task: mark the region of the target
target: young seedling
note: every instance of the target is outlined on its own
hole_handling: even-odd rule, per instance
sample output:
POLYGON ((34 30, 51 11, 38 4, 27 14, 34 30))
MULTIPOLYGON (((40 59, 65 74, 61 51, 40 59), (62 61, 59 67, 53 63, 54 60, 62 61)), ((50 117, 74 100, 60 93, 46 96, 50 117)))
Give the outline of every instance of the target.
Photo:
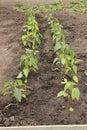
POLYGON ((24 92, 25 92, 25 89, 22 89, 27 85, 24 84, 22 80, 16 80, 12 82, 5 82, 3 90, 3 94, 6 95, 12 95, 14 98, 15 96, 15 98, 17 102, 21 102, 22 98, 26 98, 26 96, 24 92))
POLYGON ((32 51, 34 50, 28 49, 26 47, 25 51, 26 50, 25 54, 22 55, 20 59, 20 67, 21 67, 24 69, 20 72, 19 73, 17 77, 18 79, 23 78, 25 79, 25 84, 27 81, 27 79, 30 72, 32 71, 36 72, 38 69, 38 62, 39 58, 38 60, 39 56, 38 58, 39 54, 39 51, 38 50, 32 51))

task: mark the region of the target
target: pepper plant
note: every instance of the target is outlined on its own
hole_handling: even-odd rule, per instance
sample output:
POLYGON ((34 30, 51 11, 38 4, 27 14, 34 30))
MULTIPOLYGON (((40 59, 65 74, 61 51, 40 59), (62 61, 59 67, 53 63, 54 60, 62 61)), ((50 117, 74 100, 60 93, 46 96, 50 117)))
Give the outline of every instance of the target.
POLYGON ((27 48, 24 50, 26 50, 25 54, 22 55, 20 59, 20 67, 23 67, 22 71, 20 71, 17 77, 18 79, 23 78, 24 78, 25 84, 27 81, 28 76, 31 71, 35 71, 35 73, 38 69, 38 59, 39 51, 37 50, 33 51, 32 49, 27 48))
POLYGON ((39 46, 41 42, 40 37, 41 36, 39 32, 39 29, 38 24, 35 18, 35 16, 32 10, 32 8, 29 8, 27 12, 28 21, 27 22, 25 26, 24 27, 24 33, 22 37, 22 42, 25 48, 25 53, 21 56, 20 61, 20 68, 21 70, 14 81, 12 82, 5 82, 3 90, 3 94, 6 95, 11 95, 16 98, 17 103, 20 102, 21 102, 22 98, 26 98, 26 94, 25 93, 27 85, 26 85, 29 74, 31 71, 35 71, 35 73, 38 69, 39 53, 39 46))
POLYGON ((37 71, 38 67, 39 53, 39 51, 38 50, 41 42, 40 38, 41 36, 39 32, 39 29, 38 24, 35 18, 34 12, 33 12, 32 8, 29 8, 28 12, 27 13, 28 20, 26 25, 24 27, 24 35, 22 37, 22 42, 25 48, 25 54, 22 55, 20 61, 20 66, 24 66, 22 68, 24 69, 20 72, 19 73, 17 77, 18 78, 25 78, 25 82, 27 82, 27 80, 28 76, 31 71, 37 71))
POLYGON ((20 80, 16 80, 12 82, 5 82, 3 90, 3 94, 6 95, 12 95, 14 98, 15 96, 15 98, 18 104, 19 101, 20 103, 22 99, 22 98, 26 98, 26 96, 24 92, 25 92, 24 86, 25 87, 26 86, 23 82, 23 81, 19 79, 20 80))
POLYGON ((25 32, 23 36, 22 37, 22 42, 24 46, 34 50, 34 49, 38 49, 39 46, 41 42, 40 37, 41 36, 39 32, 39 27, 37 22, 35 18, 35 16, 31 8, 30 7, 27 13, 28 20, 25 26, 24 27, 24 32, 25 32))
MULTIPOLYGON (((79 61, 80 60, 76 58, 75 55, 74 51, 72 49, 71 50, 69 46, 65 41, 64 34, 62 32, 62 27, 57 18, 56 18, 51 15, 49 15, 48 18, 48 24, 50 25, 51 31, 53 38, 53 39, 55 42, 54 48, 54 52, 56 56, 53 63, 57 65, 57 69, 60 69, 61 71, 61 84, 64 85, 64 90, 60 91, 57 96, 60 97, 60 96, 67 97, 68 99, 69 105, 71 99, 74 100, 74 99, 79 100, 80 94, 80 92, 78 88, 77 87, 78 80, 77 73, 77 67, 76 65, 79 61), (70 80, 68 80, 67 76, 70 76, 70 80)), ((72 110, 71 107, 70 110, 72 110)))

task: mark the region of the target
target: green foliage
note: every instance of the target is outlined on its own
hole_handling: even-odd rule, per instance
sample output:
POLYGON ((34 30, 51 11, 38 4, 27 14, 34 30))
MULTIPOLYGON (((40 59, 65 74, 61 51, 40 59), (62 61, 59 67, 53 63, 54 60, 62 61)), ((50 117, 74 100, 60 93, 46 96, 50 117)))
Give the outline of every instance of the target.
POLYGON ((24 49, 26 50, 25 54, 22 55, 20 59, 20 66, 22 67, 23 65, 23 69, 21 73, 20 71, 17 77, 18 79, 21 78, 25 78, 25 82, 27 82, 27 79, 30 72, 32 71, 36 72, 38 69, 38 60, 39 56, 38 58, 39 54, 39 51, 37 50, 33 51, 32 49, 24 49))
MULTIPOLYGON (((40 36, 41 38, 40 32, 39 34, 39 29, 38 24, 35 18, 32 8, 29 8, 27 12, 28 20, 25 26, 24 27, 24 35, 22 37, 22 42, 25 48, 25 54, 22 55, 20 61, 20 66, 23 66, 23 69, 21 73, 22 78, 25 78, 25 82, 27 82, 27 80, 28 76, 31 71, 35 71, 35 73, 38 69, 39 52, 38 50, 41 43, 40 36)), ((20 74, 20 72, 18 76, 19 78, 20 74)))
POLYGON ((15 96, 17 101, 20 102, 21 102, 22 94, 20 89, 15 87, 14 90, 14 96, 15 96))
POLYGON ((17 5, 14 6, 13 9, 14 10, 23 12, 27 9, 29 9, 25 7, 25 6, 17 4, 17 5))
POLYGON ((62 67, 57 69, 59 70, 60 68, 61 73, 60 71, 61 75, 61 79, 64 80, 60 83, 64 85, 64 90, 60 91, 57 96, 57 97, 64 96, 62 97, 66 97, 68 98, 68 102, 70 103, 70 99, 75 100, 73 99, 79 100, 80 95, 80 91, 79 90, 76 86, 78 82, 77 72, 77 68, 76 63, 78 63, 78 61, 81 61, 75 57, 75 55, 74 51, 70 49, 69 45, 65 42, 64 34, 62 32, 62 27, 59 22, 58 19, 57 19, 51 15, 49 15, 48 18, 48 24, 50 25, 51 31, 53 38, 53 40, 55 41, 54 50, 55 55, 56 53, 56 58, 55 56, 53 63, 56 64, 56 68, 58 67, 62 67), (68 82, 67 75, 71 75, 71 80, 69 81, 68 82))
POLYGON ((71 2, 67 3, 64 5, 62 6, 65 8, 69 11, 72 12, 87 12, 87 0, 82 0, 75 2, 71 2))
POLYGON ((37 11, 42 12, 47 11, 47 9, 45 5, 38 5, 34 7, 34 11, 37 11))
POLYGON ((53 3, 46 5, 39 5, 34 7, 34 11, 38 11, 41 12, 55 10, 53 11, 62 9, 62 5, 61 2, 55 2, 57 3, 53 3))
POLYGON ((74 99, 79 100, 80 94, 80 92, 78 88, 73 88, 72 91, 72 99, 74 99))
POLYGON ((41 43, 39 29, 38 24, 35 19, 35 15, 34 17, 33 12, 30 8, 27 13, 28 19, 28 20, 25 26, 24 27, 24 31, 25 33, 22 37, 22 42, 25 47, 29 47, 29 48, 34 50, 35 49, 37 48, 38 50, 38 47, 40 44, 41 43))
MULTIPOLYGON (((62 5, 61 2, 58 2, 49 4, 46 5, 40 4, 36 6, 32 7, 32 8, 34 12, 45 12, 53 10, 58 10, 62 9, 62 5)), ((15 5, 13 8, 13 10, 15 10, 23 12, 29 12, 31 8, 31 7, 26 7, 22 5, 15 5)))
MULTIPOLYGON (((67 81, 69 80, 65 79, 64 80, 61 84, 65 85, 64 86, 64 92, 67 93, 67 97, 68 96, 68 92, 70 92, 70 95, 69 95, 72 99, 73 100, 74 99, 79 100, 80 94, 80 93, 79 89, 74 86, 78 85, 76 83, 72 81, 67 81)), ((63 95, 62 94, 62 96, 63 96, 63 95)), ((65 97, 65 96, 64 95, 64 97, 65 97)))
POLYGON ((69 95, 64 91, 60 91, 57 96, 58 97, 62 97, 60 96, 66 97, 69 95))
MULTIPOLYGON (((34 12, 42 12, 53 11, 63 9, 65 9, 70 12, 84 12, 82 13, 87 12, 87 0, 79 0, 75 2, 76 1, 72 2, 69 2, 63 3, 59 0, 58 2, 49 4, 46 5, 42 4, 32 7, 34 12)), ((26 7, 22 5, 15 5, 13 8, 13 10, 15 10, 23 12, 29 12, 31 8, 27 6, 28 7, 26 7)))
POLYGON ((26 86, 23 82, 23 81, 19 79, 20 80, 16 80, 12 82, 5 82, 3 90, 3 94, 6 95, 11 95, 16 98, 17 103, 18 102, 22 102, 21 101, 22 98, 26 98, 26 95, 24 94, 25 90, 22 88, 26 86))
MULTIPOLYGON (((39 48, 40 42, 41 44, 40 37, 40 36, 38 24, 36 21, 32 8, 28 8, 27 13, 28 20, 25 26, 24 27, 24 35, 22 37, 22 42, 25 48, 25 53, 21 56, 20 61, 20 68, 21 70, 14 81, 12 82, 5 82, 3 90, 3 94, 6 95, 11 95, 15 98, 17 102, 21 102, 22 98, 26 98, 26 94, 24 93, 26 90, 26 86, 28 86, 24 83, 27 83, 27 80, 30 72, 32 71, 36 72, 38 69, 39 52, 38 50, 39 48)), ((23 8, 24 10, 24 7, 23 8)))

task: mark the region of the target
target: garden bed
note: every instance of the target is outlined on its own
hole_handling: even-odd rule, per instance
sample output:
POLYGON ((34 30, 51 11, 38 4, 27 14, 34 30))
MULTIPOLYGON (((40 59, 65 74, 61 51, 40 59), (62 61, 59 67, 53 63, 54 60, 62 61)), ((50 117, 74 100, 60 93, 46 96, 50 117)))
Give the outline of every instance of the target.
MULTIPOLYGON (((73 100, 72 105, 74 108, 74 112, 69 112, 68 107, 67 100, 64 98, 59 98, 58 99, 57 94, 61 89, 62 91, 61 83, 60 79, 58 77, 59 73, 53 70, 54 65, 53 64, 54 54, 53 49, 54 43, 52 39, 52 37, 46 18, 44 17, 45 13, 37 13, 36 16, 36 20, 38 21, 41 35, 42 35, 40 49, 39 47, 40 54, 39 69, 37 73, 30 73, 28 80, 28 85, 33 87, 31 88, 34 88, 27 93, 27 98, 23 100, 21 104, 17 107, 18 106, 13 106, 7 109, 4 109, 4 108, 8 102, 11 103, 15 103, 15 101, 10 97, 6 97, 0 96, 0 126, 12 126, 39 125, 56 125, 60 124, 64 125, 71 124, 87 124, 87 77, 84 73, 85 70, 87 70, 87 13, 72 12, 67 12, 64 10, 60 10, 62 11, 58 11, 50 12, 57 18, 58 18, 63 27, 63 31, 67 42, 75 52, 77 57, 81 59, 82 60, 78 65, 78 73, 79 81, 78 86, 80 90, 81 94, 80 100, 78 102, 73 100)), ((23 47, 21 43, 21 37, 23 33, 23 26, 25 23, 27 19, 24 13, 23 13, 6 8, 0 8, 0 82, 1 90, 5 81, 13 81, 15 77, 18 73, 19 71, 19 63, 21 54, 23 54, 23 47)))

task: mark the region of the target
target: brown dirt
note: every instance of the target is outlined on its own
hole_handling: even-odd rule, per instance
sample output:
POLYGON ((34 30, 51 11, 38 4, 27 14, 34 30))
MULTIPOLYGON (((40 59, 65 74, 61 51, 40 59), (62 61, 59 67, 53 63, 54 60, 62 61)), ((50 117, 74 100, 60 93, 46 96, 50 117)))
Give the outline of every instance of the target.
POLYGON ((7 9, 0 9, 0 87, 2 87, 4 82, 8 80, 13 80, 15 76, 18 72, 18 67, 20 59, 19 58, 21 54, 22 52, 23 54, 23 51, 21 43, 21 37, 23 28, 24 20, 25 22, 25 17, 23 17, 23 14, 21 14, 18 12, 7 9))
MULTIPOLYGON (((87 89, 87 76, 84 75, 84 70, 87 69, 87 13, 81 14, 83 13, 71 13, 63 11, 55 11, 57 12, 53 12, 53 15, 57 17, 62 25, 63 25, 63 29, 66 39, 67 43, 69 43, 72 49, 74 49, 76 53, 77 57, 83 60, 82 62, 78 64, 78 72, 79 82, 78 86, 81 92, 81 96, 79 102, 75 101, 71 103, 74 107, 75 111, 71 114, 68 110, 67 100, 63 98, 57 98, 57 94, 62 88, 61 83, 60 85, 59 73, 57 72, 52 71, 53 65, 53 60, 54 56, 53 51, 53 42, 51 36, 50 30, 47 23, 46 19, 44 17, 44 13, 40 13, 36 15, 37 20, 39 23, 40 31, 42 35, 42 43, 40 47, 40 56, 39 69, 37 73, 31 73, 29 77, 28 84, 33 87, 33 90, 28 93, 28 95, 27 99, 22 101, 18 108, 14 106, 8 109, 7 110, 3 109, 6 104, 9 101, 1 97, 0 106, 0 126, 9 126, 30 125, 40 125, 69 124, 87 124, 87 93, 86 95, 87 89)), ((23 50, 21 43, 21 41, 22 27, 26 19, 24 15, 18 12, 10 10, 12 9, 1 8, 0 11, 0 66, 0 81, 1 81, 0 85, 3 85, 4 81, 11 80, 13 80, 18 71, 19 58, 23 50)))

